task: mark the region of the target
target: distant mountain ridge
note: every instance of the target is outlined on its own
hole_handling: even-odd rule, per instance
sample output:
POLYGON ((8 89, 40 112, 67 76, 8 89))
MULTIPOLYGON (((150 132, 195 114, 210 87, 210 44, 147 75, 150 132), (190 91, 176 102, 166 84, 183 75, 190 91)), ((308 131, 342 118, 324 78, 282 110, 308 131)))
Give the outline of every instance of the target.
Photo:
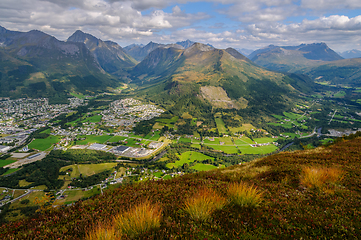
POLYGON ((306 67, 311 66, 320 62, 342 60, 340 59, 344 59, 334 51, 328 47, 325 43, 315 43, 311 44, 302 44, 298 46, 279 46, 269 45, 269 46, 255 51, 248 56, 252 61, 262 66, 272 70, 289 72, 293 72, 302 68, 306 67))
POLYGON ((243 48, 235 48, 236 50, 242 54, 247 57, 252 53, 254 52, 254 50, 243 48))
MULTIPOLYGON (((187 40, 174 43, 166 44, 155 43, 151 41, 147 45, 139 44, 132 44, 128 46, 124 47, 124 50, 131 56, 135 59, 140 62, 150 53, 154 50, 158 48, 169 48, 171 47, 179 49, 186 49, 192 46, 195 42, 188 39, 187 40)), ((205 44, 212 47, 214 47, 213 46, 209 44, 205 44)))
POLYGON ((83 32, 78 29, 75 33, 68 38, 67 42, 77 42, 84 43, 87 47, 94 55, 100 65, 106 72, 117 75, 122 75, 125 68, 129 68, 135 66, 137 63, 137 61, 128 55, 117 43, 110 41, 103 41, 89 34, 83 32))
POLYGON ((352 49, 354 50, 345 51, 339 54, 342 56, 342 57, 346 59, 351 58, 361 58, 361 51, 356 49, 352 49))
POLYGON ((167 48, 171 47, 180 49, 184 49, 184 47, 180 45, 176 44, 162 44, 151 42, 144 46, 140 45, 131 45, 124 48, 124 49, 126 52, 128 54, 138 61, 140 62, 141 61, 151 52, 156 49, 161 47, 163 48, 167 48))
POLYGON ((184 48, 188 48, 192 46, 195 42, 188 39, 184 41, 176 42, 176 44, 177 44, 184 47, 184 48))

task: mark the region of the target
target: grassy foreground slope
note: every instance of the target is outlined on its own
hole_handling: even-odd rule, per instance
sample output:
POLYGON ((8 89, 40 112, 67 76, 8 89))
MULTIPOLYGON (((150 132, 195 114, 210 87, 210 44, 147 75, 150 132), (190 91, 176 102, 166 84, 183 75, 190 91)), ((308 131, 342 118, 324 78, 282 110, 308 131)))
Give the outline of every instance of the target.
MULTIPOLYGON (((126 185, 112 191, 108 191, 89 200, 77 202, 74 206, 62 209, 51 208, 36 218, 7 223, 0 227, 0 239, 82 239, 100 223, 112 224, 114 215, 127 211, 147 199, 162 209, 162 216, 158 227, 132 236, 133 239, 278 239, 357 239, 361 234, 361 171, 360 167, 361 137, 351 140, 344 140, 334 145, 305 151, 287 152, 271 156, 245 164, 223 169, 186 175, 175 179, 163 181, 150 181, 132 185, 126 185), (231 204, 226 201, 224 207, 215 211, 205 221, 193 220, 184 208, 193 195, 205 188, 216 193, 225 199, 230 199, 227 190, 232 183, 242 182, 256 186, 261 193, 263 201, 258 206, 247 207, 231 204), (318 179, 313 186, 308 178, 313 173, 321 174, 327 172, 329 177, 318 179)), ((131 239, 128 235, 121 239, 131 239)))

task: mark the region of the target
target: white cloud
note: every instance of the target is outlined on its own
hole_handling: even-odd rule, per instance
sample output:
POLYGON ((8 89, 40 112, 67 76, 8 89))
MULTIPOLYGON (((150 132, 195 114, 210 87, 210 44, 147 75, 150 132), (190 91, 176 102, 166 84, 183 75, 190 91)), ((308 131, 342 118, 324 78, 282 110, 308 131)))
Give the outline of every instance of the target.
POLYGON ((337 10, 354 9, 361 8, 361 0, 225 0, 65 0, 13 0, 0 0, 0 25, 12 30, 27 31, 34 29, 38 29, 64 40, 76 30, 80 29, 104 40, 111 40, 121 43, 122 45, 137 42, 146 43, 151 40, 157 42, 167 43, 189 39, 205 43, 209 42, 216 47, 225 48, 230 46, 239 47, 255 48, 270 44, 288 44, 293 45, 304 42, 326 42, 341 48, 354 48, 360 40, 361 32, 361 16, 351 17, 334 14, 337 10), (191 2, 202 2, 198 4, 209 4, 206 9, 211 9, 215 12, 204 12, 201 8, 191 13, 187 12, 186 4, 191 2), (216 12, 224 14, 218 20, 216 12), (172 7, 171 11, 165 11, 164 7, 172 7), (216 19, 210 23, 204 22, 209 19, 216 19), (299 22, 294 22, 295 18, 299 22))
POLYGON ((344 8, 348 9, 352 9, 361 8, 361 1, 357 0, 302 0, 300 5, 304 8, 319 10, 339 9, 344 8))
POLYGON ((252 24, 247 27, 247 30, 249 34, 258 38, 258 42, 267 42, 275 44, 284 44, 295 45, 301 43, 326 42, 333 46, 337 47, 339 49, 347 49, 347 45, 357 45, 361 38, 361 16, 357 16, 353 18, 350 18, 346 16, 333 15, 328 17, 323 17, 313 20, 304 20, 300 23, 295 23, 287 25, 278 23, 272 24, 252 24))
POLYGON ((145 0, 133 1, 79 0, 17 0, 16 4, 11 0, 4 0, 0 2, 0 23, 5 27, 10 28, 15 30, 26 31, 33 29, 47 30, 46 32, 64 40, 73 32, 77 29, 81 29, 88 32, 102 38, 106 36, 112 39, 121 38, 136 38, 144 36, 150 36, 156 31, 164 29, 174 29, 189 26, 193 22, 210 17, 204 13, 188 14, 182 11, 179 6, 174 7, 172 13, 167 13, 160 9, 154 9, 150 14, 144 15, 138 10, 153 7, 161 7, 167 5, 167 1, 145 0))

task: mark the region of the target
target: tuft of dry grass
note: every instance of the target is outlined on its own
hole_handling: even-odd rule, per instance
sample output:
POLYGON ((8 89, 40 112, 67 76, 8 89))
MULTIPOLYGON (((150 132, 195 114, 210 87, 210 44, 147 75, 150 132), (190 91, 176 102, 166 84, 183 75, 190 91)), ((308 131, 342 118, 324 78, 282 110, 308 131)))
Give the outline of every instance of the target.
POLYGON ((233 183, 228 187, 228 191, 227 192, 230 199, 233 204, 246 207, 257 207, 262 201, 262 193, 255 186, 246 184, 247 183, 241 182, 239 183, 233 183))
POLYGON ((209 219, 211 215, 215 210, 222 209, 226 203, 226 199, 221 196, 213 190, 208 188, 203 188, 205 189, 202 189, 193 196, 187 199, 186 198, 184 209, 190 216, 191 218, 195 220, 199 220, 203 221, 209 219))
POLYGON ((86 239, 87 240, 112 240, 116 239, 115 230, 113 226, 111 226, 99 225, 99 226, 95 228, 87 234, 86 239))
POLYGON ((304 167, 301 174, 300 178, 301 184, 309 188, 322 190, 325 189, 327 184, 332 185, 333 185, 342 180, 343 176, 343 171, 337 168, 312 167, 304 167))
POLYGON ((134 236, 143 233, 160 226, 162 215, 162 209, 158 205, 152 204, 149 200, 145 200, 145 201, 137 205, 131 209, 127 212, 120 214, 114 218, 114 226, 119 235, 125 234, 128 236, 134 236))

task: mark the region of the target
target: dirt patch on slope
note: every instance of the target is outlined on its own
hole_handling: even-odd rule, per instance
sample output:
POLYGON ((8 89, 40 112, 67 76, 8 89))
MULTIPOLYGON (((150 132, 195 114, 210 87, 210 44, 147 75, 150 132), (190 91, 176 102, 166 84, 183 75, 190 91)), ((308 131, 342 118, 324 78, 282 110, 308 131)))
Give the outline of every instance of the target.
POLYGON ((229 98, 226 92, 222 87, 208 86, 202 86, 200 89, 201 94, 203 98, 209 101, 212 105, 213 106, 219 108, 224 108, 229 109, 234 108, 238 109, 247 107, 247 105, 248 101, 246 99, 242 98, 240 102, 229 98))

